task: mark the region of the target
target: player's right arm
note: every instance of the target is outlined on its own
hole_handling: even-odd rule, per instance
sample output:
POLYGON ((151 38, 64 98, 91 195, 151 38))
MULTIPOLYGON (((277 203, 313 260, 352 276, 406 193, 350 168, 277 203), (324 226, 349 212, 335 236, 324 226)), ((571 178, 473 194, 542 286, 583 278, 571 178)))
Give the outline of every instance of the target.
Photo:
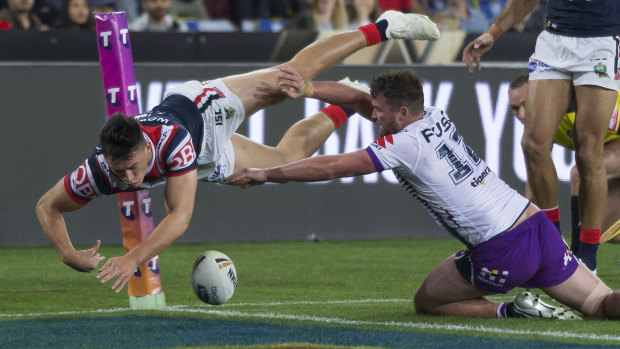
POLYGON ((66 191, 63 178, 54 186, 40 198, 36 206, 36 213, 42 228, 63 262, 74 269, 83 272, 89 272, 95 269, 100 262, 106 257, 97 254, 100 244, 99 239, 90 249, 77 251, 73 246, 70 240, 63 216, 64 212, 71 212, 79 209, 84 206, 70 198, 66 191))
POLYGON ((534 9, 540 0, 507 0, 502 10, 493 23, 487 30, 487 31, 468 44, 463 51, 462 56, 462 61, 465 62, 470 73, 474 72, 473 66, 475 61, 477 70, 481 70, 480 61, 482 55, 491 49, 496 39, 505 31, 509 30, 515 24, 521 20, 534 9))

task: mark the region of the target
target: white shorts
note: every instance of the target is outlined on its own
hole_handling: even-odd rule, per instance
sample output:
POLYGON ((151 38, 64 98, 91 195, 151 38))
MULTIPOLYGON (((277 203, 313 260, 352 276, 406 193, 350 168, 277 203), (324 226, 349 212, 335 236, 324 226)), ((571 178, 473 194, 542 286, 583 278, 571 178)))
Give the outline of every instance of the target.
POLYGON ((203 82, 195 81, 190 81, 166 91, 164 99, 170 95, 175 94, 183 95, 193 101, 201 111, 204 123, 204 134, 198 158, 198 179, 211 182, 223 182, 224 178, 232 174, 235 160, 234 150, 230 138, 234 134, 245 118, 245 111, 241 100, 228 89, 221 79, 203 82))
POLYGON ((618 65, 618 42, 612 36, 587 38, 571 37, 554 34, 545 30, 538 36, 534 53, 529 59, 529 80, 557 79, 572 80, 574 86, 585 85, 593 85, 618 91, 620 78, 620 71, 618 65))

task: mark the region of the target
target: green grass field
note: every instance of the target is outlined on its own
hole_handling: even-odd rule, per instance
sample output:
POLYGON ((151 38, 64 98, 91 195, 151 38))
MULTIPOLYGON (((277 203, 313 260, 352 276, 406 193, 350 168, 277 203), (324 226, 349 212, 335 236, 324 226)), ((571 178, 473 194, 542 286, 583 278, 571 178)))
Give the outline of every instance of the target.
MULTIPOLYGON (((135 311, 130 309, 127 291, 116 294, 97 280, 94 273, 78 273, 61 263, 52 247, 22 248, 0 248, 0 347, 115 347, 138 348, 163 347, 274 347, 276 342, 282 347, 390 347, 547 347, 620 346, 619 322, 603 320, 566 321, 531 319, 513 319, 507 320, 425 316, 414 313, 412 296, 430 270, 444 258, 462 248, 457 241, 450 239, 400 239, 392 240, 196 244, 174 244, 160 255, 160 266, 167 307, 161 310, 135 311), (208 249, 223 251, 234 261, 238 274, 237 290, 229 303, 221 306, 209 306, 201 302, 192 292, 189 280, 191 267, 196 256, 208 249)), ((620 266, 615 263, 620 256, 620 246, 602 245, 599 251, 598 274, 611 288, 620 288, 620 266)), ((121 246, 105 246, 100 250, 106 257, 122 253, 121 246)), ((511 300, 518 291, 492 298, 498 301, 511 300)))

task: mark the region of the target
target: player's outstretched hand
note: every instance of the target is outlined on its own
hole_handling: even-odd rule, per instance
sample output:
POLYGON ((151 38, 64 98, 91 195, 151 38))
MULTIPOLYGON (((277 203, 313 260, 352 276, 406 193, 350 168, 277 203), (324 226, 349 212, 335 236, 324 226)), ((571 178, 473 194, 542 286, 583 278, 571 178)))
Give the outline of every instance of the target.
POLYGON ((136 264, 125 256, 121 256, 109 258, 102 268, 100 268, 97 277, 103 284, 116 277, 116 279, 112 284, 110 288, 118 293, 121 291, 133 275, 138 265, 136 264))
POLYGON ((481 56, 485 53, 490 50, 494 43, 494 40, 492 35, 488 33, 484 33, 468 44, 463 51, 462 56, 462 61, 466 63, 467 66, 470 73, 474 73, 473 65, 475 60, 476 67, 479 72, 481 69, 480 62, 481 56))
POLYGON ((292 66, 284 65, 280 67, 279 79, 280 79, 279 85, 282 87, 282 92, 292 99, 296 99, 300 97, 308 97, 312 95, 313 90, 312 86, 310 82, 304 80, 300 73, 296 71, 292 66))
POLYGON ((224 179, 229 184, 239 186, 244 189, 252 186, 264 184, 267 180, 265 170, 259 169, 249 168, 235 173, 224 179))
POLYGON ((90 249, 84 250, 75 251, 74 255, 70 259, 65 261, 65 264, 78 271, 83 272, 91 272, 97 267, 99 263, 106 258, 102 256, 97 252, 101 244, 101 240, 97 240, 96 242, 90 249))

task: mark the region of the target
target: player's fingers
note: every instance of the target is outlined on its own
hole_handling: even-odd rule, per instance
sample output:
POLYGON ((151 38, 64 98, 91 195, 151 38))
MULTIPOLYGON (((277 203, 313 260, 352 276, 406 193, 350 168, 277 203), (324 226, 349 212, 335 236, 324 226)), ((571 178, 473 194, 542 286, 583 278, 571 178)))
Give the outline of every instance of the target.
POLYGON ((100 273, 107 269, 110 265, 112 260, 111 258, 106 261, 106 262, 99 270, 100 273))
POLYGON ((289 97, 289 98, 294 99, 296 99, 300 96, 296 93, 296 89, 286 88, 288 89, 284 89, 281 91, 289 97))
POLYGON ((480 56, 476 56, 478 57, 475 57, 476 65, 477 70, 480 71, 481 69, 480 60, 480 56))
POLYGON ((285 73, 294 75, 301 76, 297 70, 296 70, 292 67, 288 65, 284 65, 280 67, 280 71, 285 73))
POLYGON ((100 240, 97 240, 93 246, 92 246, 90 250, 91 250, 93 254, 100 248, 101 242, 100 240))
POLYGON ((119 287, 117 288, 116 293, 119 293, 125 286, 128 283, 129 279, 128 277, 127 279, 123 279, 119 287))

